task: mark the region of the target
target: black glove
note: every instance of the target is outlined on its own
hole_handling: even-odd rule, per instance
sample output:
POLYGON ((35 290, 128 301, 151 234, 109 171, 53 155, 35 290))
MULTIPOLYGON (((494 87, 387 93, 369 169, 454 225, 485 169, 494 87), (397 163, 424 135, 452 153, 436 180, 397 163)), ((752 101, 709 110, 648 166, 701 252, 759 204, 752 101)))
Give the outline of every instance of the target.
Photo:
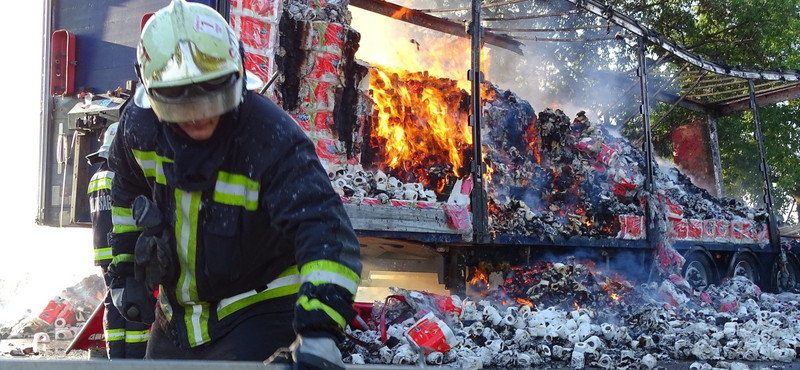
POLYGON ((345 366, 342 360, 340 351, 336 343, 333 339, 326 337, 305 338, 299 335, 296 340, 290 347, 294 364, 294 370, 345 370, 345 366))
POLYGON ((135 279, 142 282, 153 292, 157 289, 159 284, 166 279, 170 267, 169 238, 167 231, 163 226, 161 213, 154 203, 145 197, 140 195, 133 201, 132 213, 136 226, 144 229, 137 240, 134 253, 135 259, 135 279))
POLYGON ((156 299, 151 291, 145 286, 143 282, 138 281, 133 277, 126 277, 112 280, 111 292, 112 302, 126 320, 136 322, 141 322, 150 325, 155 321, 155 309, 156 299))

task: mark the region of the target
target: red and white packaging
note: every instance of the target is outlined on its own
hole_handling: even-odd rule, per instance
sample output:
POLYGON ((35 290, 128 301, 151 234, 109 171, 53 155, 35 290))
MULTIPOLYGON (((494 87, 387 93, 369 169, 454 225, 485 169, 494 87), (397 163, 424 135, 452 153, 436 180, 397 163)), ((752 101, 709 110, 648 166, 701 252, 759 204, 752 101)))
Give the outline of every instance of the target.
POLYGON ((358 165, 358 158, 355 157, 351 158, 347 158, 346 152, 341 147, 341 143, 335 139, 316 139, 316 152, 321 161, 335 165, 341 165, 345 164, 354 165, 358 165))
POLYGON ((241 16, 231 15, 231 26, 239 33, 239 37, 244 44, 246 49, 258 52, 265 52, 274 50, 278 45, 279 33, 278 24, 246 16, 241 16))
POLYGON ((670 219, 671 228, 670 237, 674 239, 686 239, 688 234, 688 221, 685 219, 674 220, 676 219, 670 219))
POLYGON ((730 222, 723 220, 716 220, 716 228, 715 241, 726 242, 730 241, 730 222))
POLYGON ((447 223, 450 227, 456 230, 465 230, 471 228, 472 224, 471 223, 470 214, 467 207, 448 203, 444 203, 442 206, 445 212, 447 223))
POLYGON ((703 226, 701 220, 693 219, 689 219, 688 222, 687 239, 692 240, 702 240, 702 235, 703 226))
POLYGON ((618 153, 606 144, 602 144, 600 152, 597 156, 596 160, 610 167, 615 163, 618 157, 618 153))
POLYGON ((338 23, 320 22, 312 22, 310 31, 308 34, 309 40, 305 43, 310 50, 315 51, 328 52, 341 55, 344 45, 347 40, 349 34, 355 31, 347 25, 338 23))
POLYGON ((251 72, 260 79, 265 82, 269 80, 274 70, 274 68, 271 57, 265 54, 250 52, 245 52, 245 66, 246 70, 251 72))
POLYGON ((336 85, 330 82, 314 80, 315 79, 301 79, 299 86, 299 93, 298 95, 302 106, 309 111, 333 111, 335 107, 335 95, 336 85))
POLYGON ((760 243, 769 242, 769 234, 768 227, 765 225, 759 229, 756 233, 756 241, 760 243))
POLYGON ((618 238, 626 240, 638 240, 644 238, 644 220, 642 216, 630 215, 619 215, 620 225, 620 231, 618 234, 618 238))
POLYGON ((702 234, 702 240, 707 241, 713 241, 716 236, 716 228, 717 228, 715 220, 703 220, 702 223, 703 227, 702 234))
POLYGON ((683 215, 684 213, 683 208, 681 205, 674 203, 667 199, 667 218, 671 220, 679 220, 683 219, 683 215))
POLYGON ((743 236, 742 223, 738 221, 734 221, 730 222, 730 240, 736 243, 741 243, 743 240, 743 236))
POLYGON ((276 23, 280 20, 280 16, 282 12, 282 6, 283 2, 278 0, 230 0, 230 11, 232 15, 237 14, 246 15, 252 17, 261 18, 267 21, 271 21, 276 23))
POLYGON ((311 52, 302 69, 302 73, 305 79, 310 79, 333 83, 339 83, 339 63, 341 59, 340 55, 334 53, 324 52, 311 52))
POLYGON ((457 343, 456 338, 452 330, 441 319, 437 318, 434 314, 429 312, 423 318, 419 320, 405 333, 410 345, 424 349, 425 353, 438 352, 444 353, 451 348, 457 343))
POLYGON ((748 221, 746 221, 742 223, 742 238, 744 242, 749 243, 754 241, 755 239, 755 234, 754 227, 752 223, 748 221))

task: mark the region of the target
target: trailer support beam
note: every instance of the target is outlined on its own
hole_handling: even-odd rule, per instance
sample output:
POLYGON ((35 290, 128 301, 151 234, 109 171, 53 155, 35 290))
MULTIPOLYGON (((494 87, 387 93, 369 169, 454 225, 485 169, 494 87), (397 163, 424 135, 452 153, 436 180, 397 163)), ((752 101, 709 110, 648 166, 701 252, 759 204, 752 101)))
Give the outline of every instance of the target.
MULTIPOLYGON (((643 127, 645 163, 645 190, 650 194, 655 194, 653 159, 652 134, 649 97, 647 85, 648 81, 647 77, 648 73, 645 51, 645 42, 644 38, 639 38, 638 50, 637 54, 638 58, 638 74, 640 81, 641 104, 640 111, 643 121, 643 127)), ((647 232, 647 239, 651 247, 657 246, 659 241, 657 237, 654 213, 653 197, 651 196, 648 201, 646 216, 647 232)))
POLYGON ((750 94, 750 106, 753 113, 755 136, 758 146, 760 161, 760 168, 764 183, 764 200, 766 209, 768 213, 768 230, 771 249, 776 252, 780 251, 780 241, 776 218, 774 212, 774 206, 772 194, 772 185, 769 173, 769 168, 767 163, 764 145, 764 140, 759 116, 758 103, 756 99, 756 94, 754 84, 752 79, 748 79, 748 83, 750 94))

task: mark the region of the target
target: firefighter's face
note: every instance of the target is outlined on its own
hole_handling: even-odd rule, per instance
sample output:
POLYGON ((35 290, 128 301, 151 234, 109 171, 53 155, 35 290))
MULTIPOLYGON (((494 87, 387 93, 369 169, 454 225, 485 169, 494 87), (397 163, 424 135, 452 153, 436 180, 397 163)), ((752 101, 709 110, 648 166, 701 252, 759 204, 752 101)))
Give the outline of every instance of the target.
POLYGON ((176 123, 180 129, 188 136, 192 139, 198 141, 203 141, 211 138, 219 122, 220 116, 215 116, 210 118, 199 120, 176 123))

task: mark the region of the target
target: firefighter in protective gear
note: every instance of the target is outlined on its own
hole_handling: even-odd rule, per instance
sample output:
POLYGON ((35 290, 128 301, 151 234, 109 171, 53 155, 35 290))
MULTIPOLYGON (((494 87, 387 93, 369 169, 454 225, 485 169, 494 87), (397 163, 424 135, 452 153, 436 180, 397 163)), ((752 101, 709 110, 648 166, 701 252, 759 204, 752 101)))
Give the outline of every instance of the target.
POLYGON ((119 138, 112 144, 110 164, 115 173, 112 205, 114 221, 111 243, 114 260, 112 285, 123 291, 141 289, 145 282, 160 281, 158 303, 146 357, 160 359, 205 359, 263 361, 281 348, 292 347, 297 368, 344 368, 337 345, 345 338, 345 326, 355 318, 353 303, 361 276, 360 247, 349 219, 316 154, 314 145, 291 117, 270 100, 245 88, 241 45, 228 23, 209 6, 175 0, 154 14, 143 27, 138 53, 139 92, 122 113, 119 138), (134 265, 138 260, 168 266, 154 269, 134 265), (155 211, 162 216, 143 221, 137 215, 155 211), (151 242, 139 240, 148 233, 159 240, 151 242), (142 195, 150 202, 134 202, 142 195))
MULTIPOLYGON (((109 148, 117 132, 118 123, 113 123, 106 128, 100 149, 86 157, 90 165, 100 164, 98 168, 91 178, 88 188, 92 226, 95 265, 101 267, 106 286, 110 286, 110 277, 108 273, 108 267, 112 260, 112 255, 108 240, 108 235, 112 229, 111 202, 111 187, 114 173, 108 169, 107 161, 109 148)), ((105 295, 103 324, 106 341, 106 349, 109 359, 137 358, 141 360, 144 356, 149 332, 149 326, 142 323, 127 321, 112 303, 110 291, 105 295)))

